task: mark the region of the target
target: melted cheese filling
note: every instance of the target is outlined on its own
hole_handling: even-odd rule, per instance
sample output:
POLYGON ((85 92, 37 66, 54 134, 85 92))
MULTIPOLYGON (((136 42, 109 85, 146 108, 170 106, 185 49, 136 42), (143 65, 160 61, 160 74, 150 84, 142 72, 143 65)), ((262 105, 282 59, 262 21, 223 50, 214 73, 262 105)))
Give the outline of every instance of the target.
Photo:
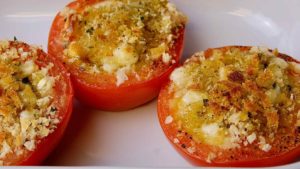
POLYGON ((66 8, 61 12, 61 16, 66 18, 65 28, 62 35, 65 41, 67 47, 64 51, 65 55, 65 63, 78 66, 82 70, 91 73, 102 73, 115 75, 116 79, 116 86, 120 85, 125 82, 130 74, 138 74, 143 67, 151 67, 157 60, 167 65, 172 64, 173 57, 168 53, 176 38, 176 32, 186 24, 186 17, 181 13, 177 11, 175 7, 166 0, 107 0, 91 6, 87 6, 82 12, 77 13, 73 10, 66 8))
POLYGON ((56 113, 57 109, 52 106, 53 96, 54 93, 53 88, 55 84, 55 78, 49 74, 49 70, 52 68, 53 64, 51 63, 43 67, 38 66, 35 61, 38 57, 38 49, 34 47, 27 48, 26 46, 18 47, 17 42, 0 41, 0 122, 0 162, 5 164, 5 158, 9 155, 17 156, 21 155, 26 151, 34 151, 38 140, 47 136, 56 129, 56 124, 60 121, 56 113))
MULTIPOLYGON (((299 130, 300 89, 299 76, 299 64, 292 62, 288 62, 278 57, 278 52, 276 50, 272 52, 264 48, 254 47, 249 50, 242 50, 234 47, 225 51, 217 49, 212 49, 210 58, 205 57, 203 52, 197 53, 180 68, 175 69, 170 78, 172 83, 168 89, 170 93, 174 93, 173 97, 170 101, 170 109, 174 112, 170 118, 182 129, 192 136, 195 141, 219 147, 225 149, 239 148, 243 146, 252 145, 256 145, 261 151, 268 152, 272 150, 272 144, 278 133, 283 134, 288 130, 292 132, 299 130)), ((167 124, 171 124, 169 120, 167 124)))

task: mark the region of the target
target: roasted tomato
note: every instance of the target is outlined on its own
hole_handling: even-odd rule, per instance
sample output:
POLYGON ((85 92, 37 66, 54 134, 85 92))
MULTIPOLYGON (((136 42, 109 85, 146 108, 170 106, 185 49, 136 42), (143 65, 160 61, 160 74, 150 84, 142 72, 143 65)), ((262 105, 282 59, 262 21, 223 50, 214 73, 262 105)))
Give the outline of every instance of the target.
POLYGON ((128 0, 96 0, 92 1, 75 1, 66 6, 63 11, 59 12, 53 22, 49 37, 48 48, 49 54, 59 59, 70 72, 75 91, 75 96, 82 102, 97 109, 116 111, 130 109, 145 103, 151 100, 158 95, 162 82, 166 81, 168 77, 179 61, 183 47, 184 30, 186 21, 186 17, 175 8, 174 5, 164 0, 143 1, 143 0, 132 1, 128 0))
POLYGON ((186 61, 184 65, 174 70, 170 77, 170 81, 161 89, 158 101, 158 114, 161 126, 168 139, 177 150, 186 158, 196 165, 213 166, 245 166, 249 167, 260 166, 271 166, 285 164, 296 160, 300 155, 300 67, 299 62, 286 55, 278 53, 278 51, 259 47, 251 47, 231 46, 214 49, 210 49, 196 54, 186 61))
POLYGON ((41 163, 56 145, 62 136, 70 117, 72 109, 72 105, 73 91, 70 78, 63 66, 53 58, 47 56, 41 49, 16 41, 0 41, 0 129, 0 163, 3 165, 37 165, 41 163))

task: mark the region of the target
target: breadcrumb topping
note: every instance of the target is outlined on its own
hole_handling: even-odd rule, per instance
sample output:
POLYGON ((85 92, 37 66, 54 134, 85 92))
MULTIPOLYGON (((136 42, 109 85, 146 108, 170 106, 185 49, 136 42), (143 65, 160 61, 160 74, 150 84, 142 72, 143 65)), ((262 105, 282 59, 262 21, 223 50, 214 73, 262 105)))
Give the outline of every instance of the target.
MULTIPOLYGON (((175 8, 175 6, 166 0, 104 0, 93 5, 87 6, 80 12, 76 12, 67 7, 60 14, 65 20, 65 27, 61 36, 64 41, 66 47, 64 51, 65 56, 64 60, 67 64, 80 67, 84 71, 91 73, 102 73, 115 75, 116 79, 116 85, 119 86, 129 79, 125 77, 134 74, 139 74, 142 68, 154 66, 158 60, 166 65, 173 64, 172 60, 172 56, 169 51, 177 38, 176 32, 183 28, 187 20, 185 16, 175 8), (130 69, 126 72, 123 72, 125 66, 130 69), (120 72, 123 73, 120 79, 120 72), (99 71, 94 72, 95 68, 99 71)), ((148 71, 149 75, 153 72, 148 71)))
MULTIPOLYGON (((300 101, 299 64, 274 50, 258 47, 249 48, 245 47, 227 47, 229 48, 211 49, 204 52, 199 52, 190 59, 181 67, 176 69, 171 75, 171 84, 168 90, 173 95, 169 105, 172 111, 173 123, 177 123, 180 129, 186 132, 193 137, 194 142, 218 147, 222 149, 232 151, 242 149, 245 147, 254 147, 262 153, 272 153, 288 151, 288 147, 292 148, 300 145, 300 135, 299 120, 300 101)), ((218 156, 210 154, 207 158, 207 163, 212 161, 218 156)))
POLYGON ((0 161, 4 160, 4 165, 7 165, 5 159, 9 156, 19 156, 28 151, 34 151, 39 140, 47 136, 54 131, 59 120, 57 113, 56 115, 57 108, 52 105, 54 92, 52 91, 55 84, 56 78, 49 74, 49 70, 53 67, 52 63, 42 66, 37 64, 38 57, 41 52, 41 49, 30 47, 20 42, 0 41, 0 161))

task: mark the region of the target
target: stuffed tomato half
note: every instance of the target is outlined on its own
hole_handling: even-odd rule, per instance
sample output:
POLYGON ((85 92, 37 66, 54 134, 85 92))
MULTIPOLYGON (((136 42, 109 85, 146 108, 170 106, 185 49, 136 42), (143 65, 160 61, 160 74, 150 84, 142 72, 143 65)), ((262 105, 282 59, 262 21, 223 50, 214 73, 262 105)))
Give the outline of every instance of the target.
POLYGON ((116 111, 125 110, 133 108, 149 101, 158 95, 162 82, 166 81, 168 77, 179 61, 182 51, 186 17, 176 9, 174 5, 165 0, 157 0, 149 1, 137 0, 133 1, 127 0, 99 0, 83 1, 75 1, 66 6, 63 11, 59 12, 54 21, 50 33, 48 47, 49 54, 59 59, 65 66, 71 74, 71 78, 74 85, 75 95, 81 102, 98 109, 116 111))
POLYGON ((213 49, 197 53, 187 60, 184 65, 174 70, 170 77, 170 81, 161 89, 158 102, 158 114, 161 126, 169 141, 181 154, 195 165, 214 166, 236 166, 243 167, 266 166, 282 165, 299 159, 300 153, 300 69, 299 62, 288 56, 280 53, 276 50, 271 50, 259 47, 231 46, 213 49))
POLYGON ((71 114, 73 93, 70 77, 61 64, 52 58, 47 56, 42 50, 36 47, 28 45, 22 42, 14 41, 0 41, 0 145, 0 165, 37 165, 41 163, 54 148, 61 138, 69 120, 71 114))

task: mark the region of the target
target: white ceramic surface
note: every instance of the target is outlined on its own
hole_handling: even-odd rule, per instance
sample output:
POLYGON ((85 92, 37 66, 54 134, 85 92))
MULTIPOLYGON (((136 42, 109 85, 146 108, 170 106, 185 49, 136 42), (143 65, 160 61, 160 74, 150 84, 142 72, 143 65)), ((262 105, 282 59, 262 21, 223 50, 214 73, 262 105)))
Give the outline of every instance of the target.
MULTIPOLYGON (((87 109, 75 101, 74 114, 65 136, 61 143, 51 156, 45 162, 46 165, 80 165, 154 167, 187 167, 191 166, 175 152, 165 138, 159 125, 156 113, 156 100, 145 105, 127 112, 113 113, 87 109)), ((216 47, 228 45, 261 45, 276 48, 300 60, 300 0, 243 0, 228 0, 224 1, 216 0, 172 0, 189 18, 189 23, 187 27, 184 57, 187 57, 196 51, 203 50, 209 47, 216 47)), ((0 0, 0 39, 11 39, 15 36, 20 40, 33 44, 42 45, 46 50, 49 29, 54 16, 69 0, 0 0)), ((300 168, 299 162, 281 168, 300 168)))

